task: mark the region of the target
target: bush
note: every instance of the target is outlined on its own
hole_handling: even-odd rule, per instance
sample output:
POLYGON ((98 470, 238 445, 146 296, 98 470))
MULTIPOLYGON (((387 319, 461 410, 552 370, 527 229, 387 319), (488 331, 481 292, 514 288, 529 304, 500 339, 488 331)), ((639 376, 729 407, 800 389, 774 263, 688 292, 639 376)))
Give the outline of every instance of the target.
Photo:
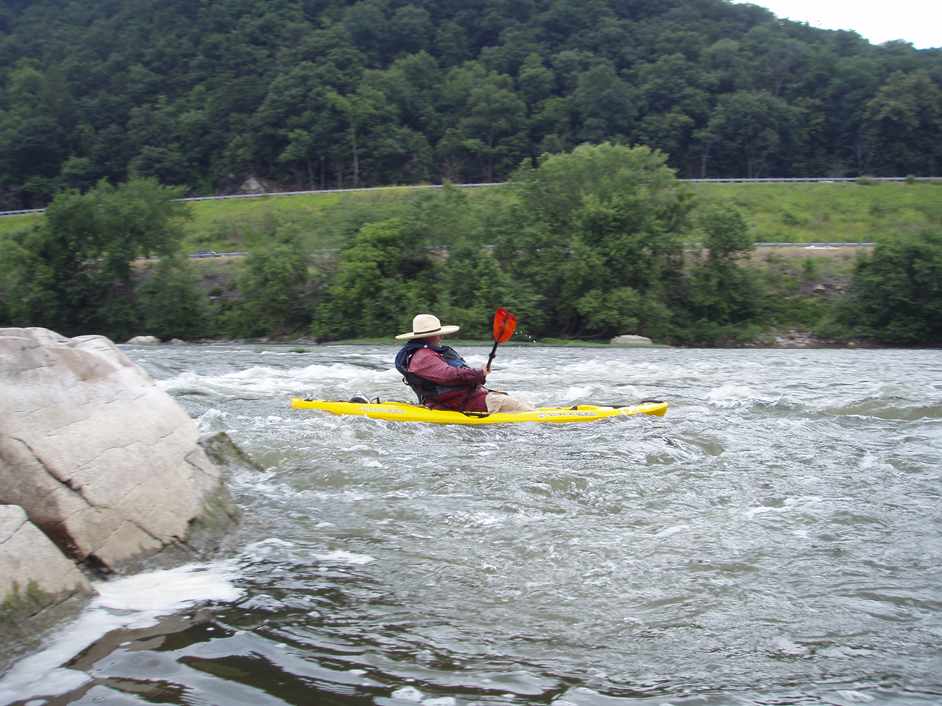
POLYGON ((891 343, 922 344, 942 342, 942 232, 928 232, 917 236, 902 236, 890 241, 878 243, 873 254, 860 260, 856 266, 846 306, 841 309, 838 322, 859 335, 891 343))
POLYGON ((210 319, 207 299, 189 262, 184 257, 162 258, 151 275, 138 289, 138 298, 143 331, 162 339, 179 338, 186 339, 210 335, 210 319))

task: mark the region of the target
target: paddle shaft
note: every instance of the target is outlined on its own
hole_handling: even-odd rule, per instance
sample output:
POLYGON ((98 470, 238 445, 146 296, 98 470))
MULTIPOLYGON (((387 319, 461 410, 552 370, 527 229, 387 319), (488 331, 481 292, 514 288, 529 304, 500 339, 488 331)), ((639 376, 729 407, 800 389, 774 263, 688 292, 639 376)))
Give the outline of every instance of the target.
POLYGON ((492 362, 496 355, 497 346, 499 345, 499 341, 495 339, 495 341, 489 356, 488 361, 486 368, 489 372, 492 362))

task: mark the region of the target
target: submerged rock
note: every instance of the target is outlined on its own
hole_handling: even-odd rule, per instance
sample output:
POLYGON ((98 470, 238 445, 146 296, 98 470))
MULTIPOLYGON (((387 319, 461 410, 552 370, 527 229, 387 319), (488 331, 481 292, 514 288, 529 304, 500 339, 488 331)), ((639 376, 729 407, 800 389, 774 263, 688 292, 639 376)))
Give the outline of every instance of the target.
POLYGON ((621 335, 611 339, 610 344, 615 346, 630 347, 645 347, 654 345, 652 340, 646 337, 635 335, 621 335))
POLYGON ((223 469, 208 458, 198 443, 197 425, 171 397, 157 387, 151 378, 105 337, 85 336, 69 339, 44 329, 0 329, 0 504, 17 504, 70 558, 106 572, 128 567, 131 563, 171 547, 189 556, 213 544, 237 516, 223 480, 223 469))
POLYGON ((233 467, 257 471, 264 470, 240 448, 225 432, 218 431, 204 434, 199 438, 198 442, 208 456, 214 463, 227 468, 233 467))
POLYGON ((161 343, 160 339, 154 336, 141 335, 133 337, 126 342, 127 344, 138 345, 157 345, 161 343))

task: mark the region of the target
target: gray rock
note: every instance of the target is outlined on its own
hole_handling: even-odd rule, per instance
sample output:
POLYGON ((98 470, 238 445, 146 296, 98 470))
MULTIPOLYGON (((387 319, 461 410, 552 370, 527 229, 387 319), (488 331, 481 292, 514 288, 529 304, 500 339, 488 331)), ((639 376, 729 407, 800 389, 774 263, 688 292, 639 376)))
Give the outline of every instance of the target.
POLYGON ((652 340, 646 337, 635 335, 621 335, 611 339, 610 344, 614 346, 629 347, 645 347, 654 345, 652 340))
POLYGON ((155 345, 160 344, 160 339, 156 337, 152 336, 135 336, 127 341, 126 344, 139 345, 155 345))
POLYGON ((22 505, 32 522, 41 528, 66 554, 93 567, 113 570, 172 546, 188 552, 202 548, 193 543, 193 532, 198 529, 200 542, 232 523, 236 514, 223 483, 223 469, 211 461, 199 445, 197 425, 175 401, 156 386, 151 378, 105 337, 87 336, 68 339, 45 329, 0 329, 0 503, 22 505))
POLYGON ((262 467, 253 460, 224 432, 209 432, 201 436, 198 442, 208 456, 214 463, 227 468, 236 467, 249 470, 262 471, 262 467))
POLYGON ((245 194, 262 194, 274 192, 278 190, 275 183, 265 179, 254 176, 250 176, 242 182, 239 188, 239 192, 245 194))
POLYGON ((186 342, 182 340, 177 338, 172 338, 168 343, 171 345, 185 345, 186 342))

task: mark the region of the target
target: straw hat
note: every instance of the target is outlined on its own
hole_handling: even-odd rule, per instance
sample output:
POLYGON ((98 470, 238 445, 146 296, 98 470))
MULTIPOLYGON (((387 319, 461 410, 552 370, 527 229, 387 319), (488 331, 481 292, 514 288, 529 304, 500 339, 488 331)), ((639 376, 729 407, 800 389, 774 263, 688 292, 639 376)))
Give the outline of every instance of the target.
POLYGON ((428 314, 420 314, 414 317, 411 332, 401 334, 394 337, 398 340, 407 340, 425 338, 435 336, 442 336, 454 333, 458 331, 460 327, 456 325, 450 325, 442 326, 440 321, 436 316, 428 314))

